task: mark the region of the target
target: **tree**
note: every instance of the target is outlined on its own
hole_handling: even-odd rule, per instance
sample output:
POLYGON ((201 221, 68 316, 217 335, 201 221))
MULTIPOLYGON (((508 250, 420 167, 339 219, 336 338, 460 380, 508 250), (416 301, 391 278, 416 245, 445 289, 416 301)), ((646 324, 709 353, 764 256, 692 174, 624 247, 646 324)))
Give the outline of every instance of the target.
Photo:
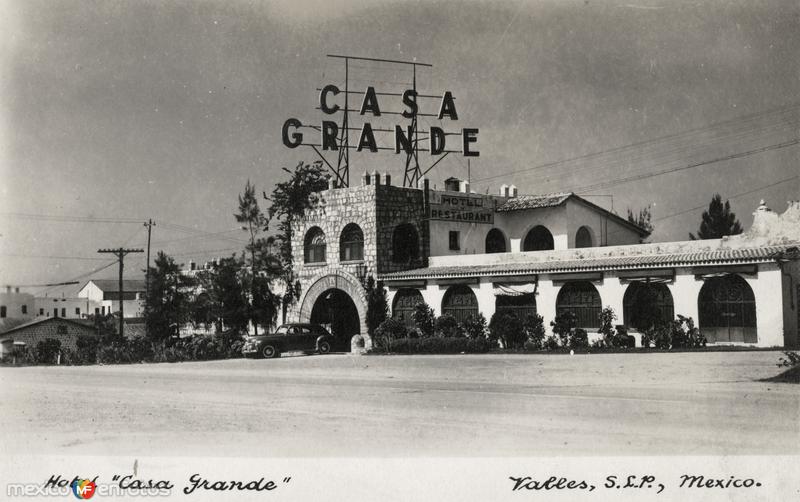
MULTIPOLYGON (((300 163, 295 167, 294 171, 284 168, 291 176, 289 180, 278 184, 274 188, 271 197, 267 198, 271 203, 268 212, 268 222, 277 221, 278 234, 273 237, 271 243, 277 247, 282 267, 282 276, 286 284, 291 286, 295 284, 292 266, 293 265, 291 244, 293 235, 292 230, 293 222, 305 216, 305 211, 314 207, 318 200, 317 193, 327 189, 329 176, 324 170, 321 160, 311 164, 300 163)), ((284 305, 291 303, 295 299, 296 287, 287 287, 287 293, 284 299, 284 305)))
POLYGON ((242 281, 243 260, 236 256, 220 259, 218 264, 204 276, 204 289, 208 293, 211 304, 212 315, 227 328, 239 333, 246 331, 248 320, 248 312, 247 297, 242 281))
POLYGON ((386 296, 386 290, 381 282, 376 283, 373 277, 369 275, 366 285, 367 309, 367 326, 369 335, 372 336, 376 330, 388 317, 389 308, 386 296))
POLYGON ((638 214, 635 214, 629 207, 627 210, 627 220, 645 230, 650 234, 652 234, 654 230, 652 223, 651 205, 648 206, 639 210, 638 214))
POLYGON ((690 240, 718 239, 724 236, 740 234, 743 230, 734 213, 730 211, 730 205, 728 200, 723 205, 720 194, 715 194, 712 198, 708 210, 703 212, 702 219, 697 235, 690 233, 690 240))
POLYGON ((275 299, 270 288, 270 278, 262 275, 264 265, 270 261, 271 247, 269 241, 258 238, 259 233, 267 227, 268 220, 260 208, 255 193, 255 188, 247 179, 244 193, 240 194, 238 200, 239 204, 238 213, 233 214, 238 223, 243 224, 242 229, 248 232, 250 240, 245 250, 250 254, 249 271, 246 277, 250 293, 250 300, 248 304, 249 316, 254 326, 255 333, 257 336, 259 323, 271 325, 276 316, 277 308, 274 304, 275 299))
POLYGON ((419 332, 421 337, 429 337, 433 336, 435 329, 435 315, 433 310, 427 303, 421 302, 416 305, 412 315, 415 326, 419 332))
POLYGON ((148 338, 155 341, 163 341, 173 336, 177 336, 179 327, 190 320, 191 305, 190 300, 190 290, 193 283, 192 278, 180 273, 180 266, 170 257, 160 250, 154 262, 155 267, 150 267, 147 297, 144 313, 148 338))

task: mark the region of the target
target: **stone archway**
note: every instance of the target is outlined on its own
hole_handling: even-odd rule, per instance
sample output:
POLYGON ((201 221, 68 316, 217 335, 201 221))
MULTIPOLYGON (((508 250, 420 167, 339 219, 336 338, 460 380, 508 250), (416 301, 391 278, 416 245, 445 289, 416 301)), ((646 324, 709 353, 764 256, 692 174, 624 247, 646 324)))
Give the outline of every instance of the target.
POLYGON ((366 324, 366 306, 363 287, 356 278, 341 272, 333 272, 319 278, 307 288, 300 303, 299 322, 312 322, 312 316, 315 306, 320 298, 329 294, 330 290, 337 290, 348 297, 354 305, 358 316, 360 335, 364 337, 365 341, 369 340, 366 324))

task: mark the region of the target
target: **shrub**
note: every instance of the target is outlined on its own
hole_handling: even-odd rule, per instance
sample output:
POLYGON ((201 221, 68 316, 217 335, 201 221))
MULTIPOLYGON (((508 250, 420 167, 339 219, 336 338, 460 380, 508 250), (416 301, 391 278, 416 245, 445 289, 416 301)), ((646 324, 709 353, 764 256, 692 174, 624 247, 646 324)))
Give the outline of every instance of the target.
POLYGON ((671 346, 672 342, 672 328, 670 323, 669 325, 665 325, 659 326, 654 329, 654 336, 653 341, 656 348, 664 350, 668 350, 671 346))
POLYGON ((412 315, 415 326, 422 337, 430 337, 434 335, 435 327, 435 316, 432 308, 427 304, 423 302, 416 305, 412 315))
POLYGON ((67 364, 94 364, 97 360, 97 352, 99 345, 99 340, 97 336, 89 335, 81 335, 76 340, 76 344, 77 350, 73 351, 68 351, 67 364))
POLYGON ((392 340, 405 337, 407 332, 405 324, 403 322, 393 318, 388 318, 381 323, 375 330, 374 339, 376 343, 384 348, 388 348, 389 344, 392 340))
POLYGON ((485 338, 488 330, 486 319, 480 311, 476 317, 469 316, 462 324, 462 329, 465 335, 470 339, 485 338))
POLYGON ((548 351, 553 351, 559 349, 561 346, 557 337, 553 335, 545 337, 543 344, 544 349, 548 351))
POLYGON ((526 337, 522 322, 517 316, 509 312, 501 313, 496 312, 492 317, 489 327, 492 339, 496 340, 498 339, 502 341, 504 348, 514 349, 523 347, 526 337))
POLYGON ((435 328, 436 335, 440 337, 450 338, 462 336, 460 328, 455 318, 452 315, 446 314, 436 319, 435 328))
POLYGON ((471 339, 463 337, 430 337, 426 338, 402 338, 391 340, 385 348, 379 348, 376 350, 380 351, 404 354, 449 354, 472 353, 484 353, 489 351, 492 346, 490 341, 485 338, 479 338, 471 339))
POLYGON ((599 315, 600 325, 598 331, 603 337, 607 346, 615 347, 619 341, 615 339, 616 332, 613 326, 613 321, 617 319, 617 316, 612 307, 604 307, 599 315))
POLYGON ((36 361, 34 351, 28 347, 23 345, 24 346, 14 346, 10 352, 6 360, 11 362, 15 364, 22 365, 35 364, 36 361))
POLYGON ((61 351, 61 341, 56 339, 48 338, 37 343, 34 355, 35 360, 37 363, 52 364, 56 364, 58 355, 61 351))
POLYGON ((551 321, 552 331, 558 338, 562 346, 567 347, 569 340, 569 335, 573 329, 577 326, 577 317, 572 311, 562 311, 556 315, 555 321, 551 321))
POLYGON ((572 333, 570 337, 569 344, 570 348, 588 348, 589 344, 588 339, 588 334, 585 329, 577 328, 572 333))
POLYGON ((695 326, 692 318, 678 315, 676 320, 671 321, 672 348, 695 348, 704 347, 707 342, 705 338, 695 326))
POLYGON ((528 314, 523 323, 523 329, 527 337, 526 346, 529 342, 538 349, 542 348, 546 332, 544 325, 544 320, 542 316, 537 314, 528 314))
POLYGON ((800 366, 800 353, 787 351, 783 351, 784 356, 779 359, 778 367, 787 367, 791 368, 793 367, 800 366))

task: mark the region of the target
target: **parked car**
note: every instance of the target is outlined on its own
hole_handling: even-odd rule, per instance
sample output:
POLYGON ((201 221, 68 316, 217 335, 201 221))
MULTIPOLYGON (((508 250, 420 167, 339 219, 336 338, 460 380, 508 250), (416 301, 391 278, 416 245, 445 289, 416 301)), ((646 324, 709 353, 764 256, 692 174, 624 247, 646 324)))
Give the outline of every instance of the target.
POLYGON ((267 358, 278 358, 282 352, 293 351, 316 352, 322 354, 326 354, 330 352, 333 344, 334 338, 325 328, 317 324, 305 323, 282 324, 274 333, 262 335, 246 337, 242 352, 245 357, 256 356, 267 358))

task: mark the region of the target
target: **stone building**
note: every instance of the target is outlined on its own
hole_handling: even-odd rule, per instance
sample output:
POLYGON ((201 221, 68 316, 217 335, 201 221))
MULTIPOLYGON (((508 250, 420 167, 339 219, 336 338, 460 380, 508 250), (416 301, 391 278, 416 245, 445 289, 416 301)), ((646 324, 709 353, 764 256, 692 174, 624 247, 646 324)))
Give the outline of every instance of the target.
POLYGON ((638 340, 636 312, 648 311, 667 321, 678 315, 691 316, 711 343, 762 346, 797 346, 798 319, 797 297, 800 293, 800 205, 793 202, 782 216, 761 205, 756 212, 752 228, 744 234, 723 239, 641 244, 648 232, 572 193, 518 195, 516 187, 502 186, 498 195, 472 193, 465 182, 452 178, 445 181, 445 190, 431 190, 426 180, 418 188, 394 187, 388 175, 364 174, 360 186, 330 189, 317 194, 316 207, 294 226, 294 263, 300 287, 299 299, 288 313, 288 320, 328 324, 342 339, 358 333, 366 335, 366 304, 364 284, 370 276, 387 285, 392 316, 409 321, 414 305, 424 300, 439 315, 447 313, 461 320, 480 312, 488 319, 497 311, 543 315, 546 327, 563 309, 576 313, 581 327, 594 334, 599 326, 598 314, 603 307, 611 306, 618 316, 617 323, 627 326, 638 340))
POLYGON ((76 350, 78 336, 96 336, 96 331, 93 325, 78 320, 59 317, 41 317, 20 325, 0 334, 0 358, 11 352, 14 346, 26 346, 30 348, 35 348, 39 342, 49 339, 60 340, 62 349, 76 350))

